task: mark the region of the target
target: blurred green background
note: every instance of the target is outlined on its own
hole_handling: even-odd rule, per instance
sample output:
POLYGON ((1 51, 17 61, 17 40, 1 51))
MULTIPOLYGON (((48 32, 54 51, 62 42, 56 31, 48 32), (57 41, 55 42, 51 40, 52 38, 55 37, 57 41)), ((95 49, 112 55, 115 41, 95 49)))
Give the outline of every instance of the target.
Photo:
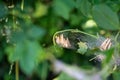
MULTIPOLYGON (((61 73, 55 73, 54 70, 53 65, 50 60, 54 60, 53 58, 57 59, 71 66, 77 66, 78 68, 82 68, 86 70, 90 70, 94 68, 99 67, 100 63, 92 61, 88 61, 94 56, 92 55, 84 55, 76 53, 76 51, 72 50, 58 48, 53 46, 53 37, 54 33, 61 30, 70 29, 78 29, 87 33, 95 35, 99 34, 105 37, 110 37, 117 33, 120 29, 119 18, 120 20, 120 0, 0 0, 0 54, 0 80, 54 80, 52 79, 59 80, 76 80, 72 78, 68 75, 68 74, 60 72, 61 73)), ((120 78, 120 72, 118 72, 114 71, 112 75, 106 80, 119 80, 120 78)))

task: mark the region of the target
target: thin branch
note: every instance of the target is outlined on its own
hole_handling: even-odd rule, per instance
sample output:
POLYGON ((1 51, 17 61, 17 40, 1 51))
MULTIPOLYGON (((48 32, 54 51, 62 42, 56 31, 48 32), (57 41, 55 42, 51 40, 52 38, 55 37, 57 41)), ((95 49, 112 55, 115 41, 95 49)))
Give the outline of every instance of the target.
POLYGON ((18 61, 16 61, 15 66, 15 72, 16 80, 19 80, 19 65, 18 61))
POLYGON ((102 80, 102 78, 99 72, 95 72, 95 73, 94 75, 91 71, 91 74, 88 74, 85 70, 79 69, 78 68, 73 66, 69 66, 64 63, 60 61, 56 60, 56 62, 55 60, 53 64, 55 72, 60 73, 58 72, 63 72, 76 79, 77 80, 102 80))

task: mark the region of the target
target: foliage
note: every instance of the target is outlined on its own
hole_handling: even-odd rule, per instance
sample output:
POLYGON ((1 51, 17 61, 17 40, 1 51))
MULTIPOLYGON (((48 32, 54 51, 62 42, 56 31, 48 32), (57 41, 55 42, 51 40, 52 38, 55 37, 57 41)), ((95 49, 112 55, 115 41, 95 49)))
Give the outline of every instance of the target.
MULTIPOLYGON (((9 79, 16 80, 27 80, 25 79, 34 80, 66 80, 64 79, 74 80, 74 78, 65 72, 56 72, 53 66, 58 64, 55 64, 55 62, 58 59, 66 64, 69 64, 69 66, 77 65, 78 71, 82 69, 86 72, 93 69, 90 73, 97 74, 97 70, 104 79, 108 79, 112 77, 112 80, 119 80, 120 76, 119 68, 120 66, 120 57, 119 52, 120 44, 119 46, 120 38, 119 32, 120 26, 119 20, 120 16, 119 14, 120 10, 120 0, 35 0, 37 1, 31 0, 0 0, 0 32, 1 30, 0 39, 0 66, 1 64, 0 73, 0 79, 3 80, 11 80, 9 79), (113 46, 108 50, 104 51, 100 51, 99 48, 100 44, 108 37, 111 38, 113 46), (103 61, 99 61, 98 58, 94 60, 88 61, 100 54, 106 57, 103 61), (64 46, 57 46, 54 39, 57 37, 59 41, 65 40, 65 42, 63 41, 64 46), (71 48, 65 49, 65 43, 72 44, 71 48), (62 33, 64 36, 59 37, 62 33), (70 39, 70 42, 67 40, 70 39), (78 42, 81 41, 83 42, 78 42)), ((77 72, 72 72, 75 73, 77 72)))

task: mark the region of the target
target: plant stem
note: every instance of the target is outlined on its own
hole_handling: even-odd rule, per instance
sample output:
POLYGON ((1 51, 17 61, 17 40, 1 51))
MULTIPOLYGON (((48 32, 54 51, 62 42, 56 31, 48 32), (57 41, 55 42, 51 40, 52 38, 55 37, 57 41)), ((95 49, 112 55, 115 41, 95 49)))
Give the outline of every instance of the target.
POLYGON ((24 0, 22 0, 21 5, 21 9, 23 12, 24 4, 24 0))
POLYGON ((19 80, 19 66, 18 61, 16 61, 15 66, 15 72, 16 80, 19 80))

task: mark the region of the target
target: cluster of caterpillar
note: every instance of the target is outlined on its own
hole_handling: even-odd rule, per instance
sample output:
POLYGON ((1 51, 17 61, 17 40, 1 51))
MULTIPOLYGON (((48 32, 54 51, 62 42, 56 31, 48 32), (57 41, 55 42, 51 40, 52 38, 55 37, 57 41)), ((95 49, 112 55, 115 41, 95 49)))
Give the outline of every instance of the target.
MULTIPOLYGON (((81 39, 80 37, 84 38, 84 35, 82 34, 78 34, 77 32, 73 32, 73 35, 72 32, 68 31, 69 32, 65 31, 67 32, 61 32, 56 34, 54 38, 54 43, 61 47, 69 49, 72 49, 77 50, 76 45, 77 47, 78 40, 77 42, 78 38, 81 39)), ((104 51, 110 49, 113 44, 112 43, 111 39, 109 38, 105 38, 107 39, 103 39, 101 43, 100 42, 99 46, 96 47, 98 47, 100 51, 104 51)), ((94 55, 96 56, 89 60, 92 61, 93 60, 101 63, 106 57, 105 55, 101 54, 96 54, 94 55)), ((115 58, 113 55, 112 58, 114 60, 113 65, 115 70, 117 66, 120 66, 120 59, 119 58, 115 58)))

